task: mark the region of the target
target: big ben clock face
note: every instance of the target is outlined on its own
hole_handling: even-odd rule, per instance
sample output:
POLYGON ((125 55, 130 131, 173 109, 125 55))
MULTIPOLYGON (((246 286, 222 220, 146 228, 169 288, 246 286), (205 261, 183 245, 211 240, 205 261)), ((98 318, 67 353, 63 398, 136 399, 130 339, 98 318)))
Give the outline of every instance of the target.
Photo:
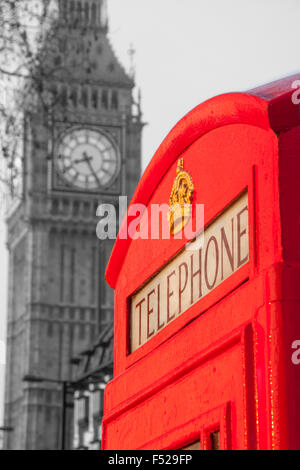
POLYGON ((119 170, 119 157, 117 149, 107 136, 97 131, 90 129, 76 129, 65 135, 58 146, 57 161, 58 169, 63 179, 73 186, 83 190, 95 190, 99 188, 109 186, 116 177, 119 170))

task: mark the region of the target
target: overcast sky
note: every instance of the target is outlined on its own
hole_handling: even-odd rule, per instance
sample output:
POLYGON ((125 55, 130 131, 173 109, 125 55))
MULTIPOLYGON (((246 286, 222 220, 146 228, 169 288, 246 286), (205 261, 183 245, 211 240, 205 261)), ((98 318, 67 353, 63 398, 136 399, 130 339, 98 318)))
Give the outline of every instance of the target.
MULTIPOLYGON (((128 49, 132 42, 135 48, 136 81, 142 91, 144 118, 149 125, 145 128, 143 142, 143 162, 145 167, 162 140, 179 119, 191 109, 206 99, 224 92, 246 90, 267 82, 300 71, 300 0, 108 0, 108 5, 110 20, 110 38, 119 59, 128 69, 129 65, 128 49)), ((4 322, 6 306, 6 266, 5 231, 3 221, 0 226, 0 254, 1 272, 0 295, 0 342, 5 336, 4 322)), ((1 380, 1 356, 0 358, 0 382, 1 380)))

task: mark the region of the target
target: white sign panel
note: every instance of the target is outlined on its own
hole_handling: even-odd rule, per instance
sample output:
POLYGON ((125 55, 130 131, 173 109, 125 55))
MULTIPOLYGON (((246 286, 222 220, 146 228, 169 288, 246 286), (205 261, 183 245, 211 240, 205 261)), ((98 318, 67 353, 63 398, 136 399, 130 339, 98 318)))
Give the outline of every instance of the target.
POLYGON ((136 350, 148 341, 171 322, 214 289, 249 261, 248 204, 248 194, 245 193, 210 224, 193 244, 189 245, 164 267, 131 298, 130 311, 131 352, 136 350))

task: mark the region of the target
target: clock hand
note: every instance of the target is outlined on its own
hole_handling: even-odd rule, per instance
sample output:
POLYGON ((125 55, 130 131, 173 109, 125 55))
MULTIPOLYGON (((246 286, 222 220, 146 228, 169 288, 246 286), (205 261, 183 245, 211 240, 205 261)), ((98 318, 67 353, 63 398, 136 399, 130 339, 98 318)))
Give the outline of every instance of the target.
POLYGON ((97 174, 96 173, 93 167, 90 162, 91 157, 90 159, 85 151, 83 154, 83 158, 85 162, 86 162, 94 176, 97 181, 99 186, 101 186, 101 184, 97 174))
POLYGON ((86 157, 79 159, 74 160, 74 163, 77 164, 83 162, 87 162, 89 159, 89 161, 93 160, 93 157, 88 157, 86 154, 86 157))

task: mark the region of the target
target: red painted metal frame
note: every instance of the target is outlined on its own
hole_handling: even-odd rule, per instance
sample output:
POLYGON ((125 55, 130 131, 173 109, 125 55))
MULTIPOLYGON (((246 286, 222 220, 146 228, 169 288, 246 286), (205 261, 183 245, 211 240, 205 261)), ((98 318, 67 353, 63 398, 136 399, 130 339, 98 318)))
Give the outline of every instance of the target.
MULTIPOLYGON (((205 225, 210 224, 243 190, 248 189, 249 211, 249 236, 250 258, 247 264, 132 354, 128 353, 128 298, 183 248, 187 240, 117 240, 106 273, 107 282, 115 289, 115 375, 105 392, 105 414, 103 424, 103 449, 176 449, 200 439, 202 448, 210 448, 205 437, 210 430, 220 427, 222 449, 300 449, 300 432, 297 426, 300 416, 300 371, 291 360, 291 344, 300 334, 299 288, 300 276, 300 199, 297 193, 300 170, 300 108, 292 103, 293 83, 300 75, 296 75, 248 92, 222 95, 199 105, 178 123, 163 142, 150 163, 134 195, 132 203, 155 204, 167 203, 176 171, 177 159, 183 155, 185 167, 193 177, 195 188, 194 203, 205 203, 205 225)), ((129 216, 122 229, 132 221, 129 216)))

